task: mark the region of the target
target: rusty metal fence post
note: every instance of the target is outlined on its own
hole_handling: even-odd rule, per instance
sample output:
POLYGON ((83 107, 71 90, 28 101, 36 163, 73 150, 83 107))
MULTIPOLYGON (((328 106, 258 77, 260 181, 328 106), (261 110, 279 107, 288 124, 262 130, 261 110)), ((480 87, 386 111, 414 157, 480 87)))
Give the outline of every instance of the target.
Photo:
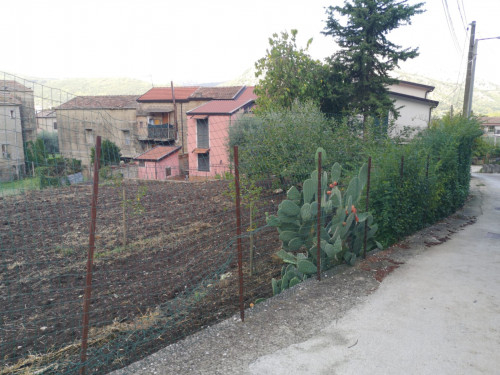
POLYGON ((244 322, 244 314, 243 291, 243 282, 242 259, 242 252, 241 229, 241 216, 240 187, 239 170, 239 166, 238 145, 233 147, 234 154, 235 178, 234 176, 235 182, 236 220, 237 247, 238 257, 238 265, 239 287, 239 305, 241 321, 244 322))
POLYGON ((92 281, 92 270, 95 247, 96 218, 97 214, 97 205, 98 191, 99 175, 101 148, 101 136, 97 136, 96 141, 96 149, 94 163, 93 188, 91 207, 91 219, 89 233, 89 245, 86 274, 86 280, 83 305, 83 321, 81 347, 81 363, 80 374, 84 375, 86 371, 87 350, 89 325, 89 311, 91 299, 92 281))
POLYGON ((317 239, 317 277, 318 281, 321 281, 321 256, 320 252, 321 248, 320 236, 321 232, 321 191, 322 193, 321 184, 321 174, 322 152, 318 152, 318 177, 317 200, 317 239))
MULTIPOLYGON (((367 182, 366 201, 366 211, 368 214, 369 206, 370 187, 371 173, 371 169, 372 159, 370 156, 368 160, 367 178, 367 182)), ((368 220, 365 220, 364 235, 364 239, 363 258, 366 258, 367 244, 367 242, 368 220)))

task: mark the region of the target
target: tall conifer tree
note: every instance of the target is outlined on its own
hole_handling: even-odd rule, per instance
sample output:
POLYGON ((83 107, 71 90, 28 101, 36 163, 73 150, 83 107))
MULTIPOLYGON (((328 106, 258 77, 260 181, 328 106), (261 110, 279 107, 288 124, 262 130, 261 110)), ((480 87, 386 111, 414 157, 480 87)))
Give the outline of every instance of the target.
POLYGON ((397 112, 388 94, 387 86, 398 82, 390 77, 388 73, 398 66, 399 62, 418 57, 418 48, 404 48, 391 42, 386 38, 389 32, 403 25, 411 24, 411 16, 425 12, 422 8, 424 3, 409 5, 407 0, 346 0, 344 6, 331 6, 327 8, 327 20, 323 34, 333 36, 341 49, 330 60, 343 68, 344 80, 344 90, 349 99, 349 110, 362 114, 365 124, 368 117, 381 115, 390 111, 397 116, 397 112))

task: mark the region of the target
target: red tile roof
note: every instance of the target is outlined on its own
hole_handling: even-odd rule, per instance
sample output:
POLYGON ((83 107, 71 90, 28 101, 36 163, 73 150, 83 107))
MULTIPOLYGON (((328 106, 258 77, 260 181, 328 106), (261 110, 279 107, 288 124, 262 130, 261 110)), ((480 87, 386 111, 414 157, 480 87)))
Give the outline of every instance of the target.
POLYGON ((201 87, 196 90, 192 95, 191 93, 190 99, 195 99, 218 100, 235 100, 244 88, 244 86, 229 86, 227 87, 201 87))
POLYGON ((153 161, 159 161, 168 156, 180 150, 180 146, 157 146, 152 149, 147 151, 140 155, 134 158, 134 160, 153 161))
MULTIPOLYGON (((172 101, 172 92, 171 87, 154 87, 147 92, 143 95, 138 98, 138 102, 147 101, 172 101)), ((200 86, 194 86, 192 87, 174 87, 174 92, 176 101, 184 101, 188 100, 189 96, 195 92, 200 86)))
POLYGON ((16 96, 10 95, 12 94, 7 94, 4 92, 2 93, 0 93, 0 104, 17 105, 22 105, 22 101, 16 96))
POLYGON ((252 99, 248 100, 213 100, 194 109, 186 113, 188 116, 193 115, 199 115, 203 114, 210 115, 214 115, 218 114, 223 115, 228 115, 232 114, 236 112, 247 105, 251 106, 255 100, 252 99))
POLYGON ((239 95, 237 99, 240 100, 248 100, 253 99, 253 100, 257 99, 257 95, 255 95, 254 90, 254 86, 249 86, 244 88, 243 92, 239 95))
POLYGON ((54 118, 56 117, 56 113, 55 110, 49 109, 47 110, 43 110, 36 113, 36 117, 39 118, 54 118))
POLYGON ((192 110, 186 113, 188 116, 199 115, 213 115, 217 114, 224 115, 230 115, 236 112, 242 108, 247 106, 248 107, 252 106, 254 102, 257 97, 253 92, 253 87, 248 87, 243 89, 244 91, 240 94, 236 100, 213 100, 207 103, 203 104, 192 110))
POLYGON ((500 125, 500 117, 490 117, 484 116, 479 118, 481 125, 486 126, 491 126, 496 125, 496 126, 500 125))
POLYGON ((23 92, 28 91, 33 91, 33 90, 23 85, 16 81, 12 80, 0 80, 0 91, 19 91, 23 92))
POLYGON ((138 95, 115 95, 113 96, 79 96, 72 99, 56 108, 57 109, 135 109, 138 105, 137 101, 138 95))

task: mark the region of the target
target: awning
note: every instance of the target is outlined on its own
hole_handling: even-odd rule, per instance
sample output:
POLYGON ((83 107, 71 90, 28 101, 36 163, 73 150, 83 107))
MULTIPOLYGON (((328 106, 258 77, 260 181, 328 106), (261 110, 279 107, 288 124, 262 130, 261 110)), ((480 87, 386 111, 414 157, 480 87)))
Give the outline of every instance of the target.
POLYGON ((206 115, 195 115, 190 118, 197 119, 206 119, 209 117, 206 115))
POLYGON ((199 154, 203 154, 208 153, 210 149, 208 148, 195 148, 193 151, 193 153, 199 154))

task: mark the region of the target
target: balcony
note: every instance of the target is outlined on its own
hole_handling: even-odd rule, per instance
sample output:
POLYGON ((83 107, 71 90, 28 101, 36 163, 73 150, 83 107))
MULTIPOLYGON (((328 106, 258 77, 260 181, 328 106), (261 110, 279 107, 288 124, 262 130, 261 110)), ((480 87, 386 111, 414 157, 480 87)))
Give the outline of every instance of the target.
POLYGON ((147 133, 147 137, 143 136, 138 138, 141 141, 148 141, 167 142, 174 141, 177 137, 175 126, 171 124, 167 124, 155 125, 148 124, 147 133))

